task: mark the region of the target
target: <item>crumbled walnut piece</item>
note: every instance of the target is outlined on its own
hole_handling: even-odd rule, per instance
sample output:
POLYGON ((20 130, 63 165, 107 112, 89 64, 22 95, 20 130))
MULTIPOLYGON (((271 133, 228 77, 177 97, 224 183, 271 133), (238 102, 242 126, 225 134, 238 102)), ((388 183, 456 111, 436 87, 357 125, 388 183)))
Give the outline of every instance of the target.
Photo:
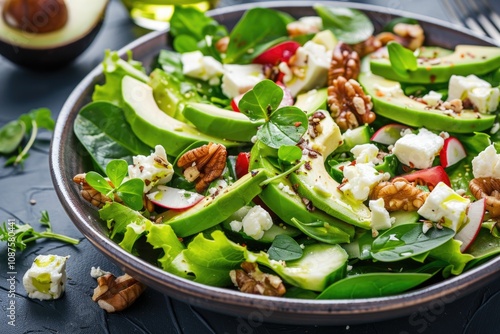
POLYGON ((200 193, 207 189, 210 183, 222 175, 223 172, 226 165, 227 152, 225 147, 220 144, 210 143, 191 150, 183 154, 178 160, 177 165, 183 169, 185 178, 190 182, 196 182, 195 188, 200 193))
POLYGON ((454 112, 455 113, 461 113, 463 109, 463 105, 461 100, 459 99, 454 99, 450 101, 445 101, 437 106, 436 107, 437 109, 444 110, 450 110, 454 112))
POLYGON ((495 178, 491 177, 481 177, 472 179, 469 184, 469 188, 472 194, 478 199, 485 198, 486 204, 486 209, 489 213, 492 218, 500 218, 500 179, 495 178))
POLYGON ((287 292, 280 277, 274 275, 261 272, 256 263, 244 262, 240 265, 243 270, 239 269, 230 271, 230 276, 233 283, 241 292, 269 296, 282 296, 287 292))
POLYGON ((348 80, 342 76, 340 76, 333 81, 332 85, 328 87, 328 105, 332 116, 342 131, 343 130, 352 129, 364 124, 371 124, 375 119, 375 113, 371 110, 373 106, 370 96, 365 94, 359 83, 353 79, 348 80))
POLYGON ((109 313, 121 311, 130 306, 142 293, 145 289, 147 287, 127 274, 122 275, 117 278, 111 274, 107 274, 97 279, 98 285, 94 290, 94 293, 92 299, 98 303, 98 305, 109 313))
POLYGON ((357 79, 360 71, 360 58, 357 52, 352 50, 350 46, 340 41, 336 46, 333 51, 331 64, 328 73, 328 83, 330 84, 336 79, 340 76, 342 76, 348 80, 351 79, 357 79))
MULTIPOLYGON (((87 183, 85 179, 86 173, 82 173, 74 176, 73 181, 81 186, 81 190, 80 193, 82 197, 96 207, 101 208, 108 202, 112 202, 112 199, 102 194, 87 183)), ((122 202, 120 198, 115 194, 114 199, 118 202, 122 202)), ((111 185, 113 184, 110 181, 107 182, 111 185)))
POLYGON ((397 41, 407 48, 414 50, 422 46, 425 38, 424 31, 419 24, 397 23, 393 29, 395 34, 400 37, 397 41))
POLYGON ((225 36, 220 39, 215 43, 215 47, 218 52, 222 53, 226 53, 230 40, 229 36, 225 36))
POLYGON ((390 181, 384 181, 375 186, 370 195, 370 200, 381 198, 384 200, 384 207, 389 211, 396 211, 400 210, 409 211, 417 211, 424 203, 429 194, 416 186, 413 182, 410 182, 404 178, 398 177, 390 181))

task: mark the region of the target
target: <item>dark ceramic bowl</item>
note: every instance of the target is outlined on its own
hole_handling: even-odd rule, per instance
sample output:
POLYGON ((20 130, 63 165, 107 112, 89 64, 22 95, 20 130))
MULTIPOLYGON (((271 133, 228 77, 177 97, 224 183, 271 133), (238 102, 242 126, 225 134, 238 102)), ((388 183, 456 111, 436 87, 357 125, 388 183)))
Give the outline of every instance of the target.
MULTIPOLYGON (((232 290, 212 287, 192 282, 170 274, 125 251, 107 237, 106 226, 99 218, 96 210, 80 198, 78 186, 71 181, 74 175, 90 169, 90 158, 79 143, 73 132, 73 123, 80 108, 90 101, 94 85, 103 80, 102 67, 98 66, 76 88, 65 103, 58 119, 52 144, 51 159, 52 178, 60 200, 74 223, 91 242, 125 271, 147 285, 172 297, 196 306, 232 315, 258 319, 266 321, 290 324, 331 325, 343 325, 378 321, 403 316, 424 307, 451 302, 481 287, 499 277, 500 257, 491 260, 485 264, 463 274, 413 291, 389 297, 346 300, 314 300, 288 299, 245 294, 232 290)), ((393 10, 389 14, 385 8, 349 3, 326 2, 324 4, 356 8, 365 12, 379 29, 388 21, 399 16, 412 17, 419 20, 425 30, 428 44, 452 48, 458 43, 484 45, 490 45, 493 41, 476 36, 458 28, 450 28, 449 24, 424 17, 393 10)), ((153 58, 169 41, 166 32, 154 32, 141 38, 122 49, 122 55, 127 50, 132 50, 135 58, 149 64, 153 58)), ((309 1, 301 2, 277 2, 261 3, 257 5, 274 8, 287 12, 297 17, 314 14, 309 1)), ((256 5, 250 4, 211 11, 211 16, 231 28, 241 16, 245 10, 256 5)))

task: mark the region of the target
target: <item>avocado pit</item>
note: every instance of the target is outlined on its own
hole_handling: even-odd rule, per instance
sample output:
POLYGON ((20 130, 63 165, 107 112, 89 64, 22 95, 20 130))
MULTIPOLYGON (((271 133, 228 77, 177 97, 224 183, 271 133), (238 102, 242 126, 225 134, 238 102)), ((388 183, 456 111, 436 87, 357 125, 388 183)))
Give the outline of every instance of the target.
POLYGON ((6 24, 13 28, 29 33, 39 34, 56 31, 65 26, 68 20, 68 10, 64 0, 7 0, 4 6, 2 17, 6 24))

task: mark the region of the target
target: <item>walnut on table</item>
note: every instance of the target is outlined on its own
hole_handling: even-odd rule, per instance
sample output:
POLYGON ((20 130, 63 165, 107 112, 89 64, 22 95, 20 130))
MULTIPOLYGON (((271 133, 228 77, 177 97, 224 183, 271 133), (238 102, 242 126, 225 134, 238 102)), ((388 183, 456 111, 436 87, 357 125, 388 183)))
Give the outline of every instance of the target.
POLYGON ((210 183, 221 176, 226 166, 227 151, 225 147, 220 144, 210 143, 188 151, 180 157, 177 163, 178 166, 183 169, 184 176, 188 182, 196 182, 196 191, 200 193, 206 190, 210 183))
POLYGON ((146 286, 127 274, 117 277, 111 274, 107 274, 97 278, 98 286, 94 289, 94 293, 92 297, 93 301, 96 301, 100 307, 110 313, 121 311, 130 306, 143 292, 146 288, 146 286))
POLYGON ((240 269, 230 271, 230 276, 233 283, 242 292, 246 293, 270 296, 282 296, 287 292, 280 277, 274 275, 261 272, 256 263, 247 262, 243 262, 240 269))
POLYGON ((474 197, 478 199, 485 198, 486 204, 486 209, 489 213, 491 218, 500 220, 500 179, 491 177, 479 177, 471 180, 469 184, 469 188, 474 197))
POLYGON ((410 182, 402 177, 397 177, 392 180, 382 182, 375 186, 370 195, 371 200, 381 198, 384 200, 384 206, 389 212, 402 210, 407 211, 417 211, 424 203, 429 194, 416 186, 415 182, 410 182))

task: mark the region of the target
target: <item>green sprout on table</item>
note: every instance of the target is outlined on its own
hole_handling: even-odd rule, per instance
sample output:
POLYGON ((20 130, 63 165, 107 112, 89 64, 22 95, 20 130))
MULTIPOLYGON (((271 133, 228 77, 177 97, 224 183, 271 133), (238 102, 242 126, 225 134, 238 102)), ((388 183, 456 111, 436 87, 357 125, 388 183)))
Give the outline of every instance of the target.
POLYGON ((55 126, 55 122, 51 115, 51 111, 46 108, 39 108, 28 113, 21 115, 18 119, 11 121, 0 128, 0 154, 7 155, 12 153, 18 150, 17 154, 12 156, 5 162, 5 166, 12 165, 16 166, 23 163, 29 157, 29 151, 35 142, 39 129, 44 128, 50 131, 53 131, 55 126), (21 146, 22 140, 29 136, 28 140, 23 149, 21 146))
POLYGON ((9 222, 3 222, 3 225, 0 225, 0 241, 6 241, 9 248, 13 248, 21 250, 26 249, 28 243, 32 242, 38 239, 53 239, 75 245, 79 243, 78 239, 73 238, 53 232, 51 222, 47 210, 42 210, 41 215, 40 222, 42 226, 46 226, 45 231, 39 232, 34 229, 30 224, 16 224, 13 220, 9 220, 9 222))

